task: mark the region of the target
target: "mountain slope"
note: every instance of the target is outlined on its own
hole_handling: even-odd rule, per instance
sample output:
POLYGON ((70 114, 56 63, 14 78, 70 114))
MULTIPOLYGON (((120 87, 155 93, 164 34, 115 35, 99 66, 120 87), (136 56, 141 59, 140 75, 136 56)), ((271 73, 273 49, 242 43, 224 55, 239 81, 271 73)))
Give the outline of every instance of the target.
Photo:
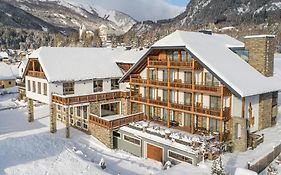
POLYGON ((220 32, 228 27, 233 30, 226 34, 229 34, 239 39, 244 35, 264 33, 274 34, 280 37, 281 33, 281 4, 280 0, 191 0, 183 13, 174 18, 165 20, 160 20, 156 22, 149 21, 135 24, 123 37, 126 44, 139 45, 140 42, 142 46, 149 46, 157 40, 178 29, 185 30, 196 30, 205 28, 209 28, 216 32, 220 32))
POLYGON ((48 23, 32 15, 21 9, 11 5, 11 4, 5 2, 1 2, 0 5, 0 22, 1 26, 11 26, 16 28, 20 28, 33 29, 46 31, 53 32, 60 32, 71 31, 72 29, 65 27, 67 28, 62 28, 48 23))
POLYGON ((83 25, 89 30, 93 31, 99 28, 99 26, 104 25, 108 27, 108 31, 112 33, 117 35, 122 34, 128 31, 136 22, 133 18, 121 12, 114 10, 108 10, 98 6, 94 4, 93 0, 47 0, 14 0, 16 1, 4 0, 7 2, 53 25, 65 28, 68 27, 78 30, 83 25))

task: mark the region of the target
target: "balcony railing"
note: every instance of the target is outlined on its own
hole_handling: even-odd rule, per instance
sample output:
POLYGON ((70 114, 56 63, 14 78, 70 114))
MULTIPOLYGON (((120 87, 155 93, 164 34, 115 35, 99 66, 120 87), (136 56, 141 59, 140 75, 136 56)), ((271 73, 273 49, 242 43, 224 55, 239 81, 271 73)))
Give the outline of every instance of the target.
POLYGON ((97 101, 114 99, 119 98, 129 97, 129 92, 125 92, 120 91, 116 92, 110 92, 94 94, 89 95, 75 96, 62 96, 54 94, 52 96, 52 100, 53 102, 65 105, 69 105, 74 104, 92 102, 97 101))
POLYGON ((28 74, 26 75, 34 77, 46 79, 45 78, 44 72, 32 71, 28 71, 28 74))
POLYGON ((114 129, 123 126, 128 125, 130 123, 140 121, 145 119, 146 118, 144 114, 145 113, 135 113, 137 114, 133 114, 126 116, 122 117, 112 120, 108 120, 104 118, 96 116, 97 115, 91 114, 90 114, 89 118, 89 122, 100 126, 106 128, 110 129, 114 129))
MULTIPOLYGON (((157 86, 161 87, 168 88, 168 82, 164 81, 152 80, 143 79, 139 78, 131 78, 131 82, 132 84, 136 84, 145 86, 150 85, 157 86)), ((194 86, 194 90, 201 91, 216 93, 220 93, 221 91, 221 86, 219 85, 211 85, 199 84, 195 84, 194 86)), ((182 89, 187 90, 187 89, 192 90, 192 84, 183 83, 180 81, 174 81, 170 83, 170 87, 174 88, 178 88, 182 89)))
MULTIPOLYGON (((142 97, 136 96, 132 96, 131 99, 133 101, 144 103, 148 103, 148 104, 161 106, 166 107, 168 107, 168 102, 160 99, 156 100, 154 99, 150 99, 142 97)), ((220 114, 221 110, 219 109, 211 109, 208 107, 204 107, 195 105, 193 111, 196 113, 208 115, 215 116, 216 118, 220 117, 220 114)), ((177 110, 182 110, 191 112, 192 111, 192 107, 191 104, 183 104, 171 102, 170 105, 171 108, 177 110)), ((223 111, 223 119, 224 121, 228 121, 231 117, 231 112, 229 107, 225 107, 223 111)))

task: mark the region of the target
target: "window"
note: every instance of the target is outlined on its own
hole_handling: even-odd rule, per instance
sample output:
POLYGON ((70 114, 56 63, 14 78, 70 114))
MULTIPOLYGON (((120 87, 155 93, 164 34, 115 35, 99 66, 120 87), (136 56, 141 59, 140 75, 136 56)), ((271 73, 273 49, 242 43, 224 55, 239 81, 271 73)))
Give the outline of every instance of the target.
POLYGON ((119 113, 119 102, 115 102, 117 103, 110 103, 101 105, 101 117, 103 117, 113 115, 118 115, 119 113))
POLYGON ((184 126, 190 127, 191 129, 191 123, 192 125, 191 119, 191 115, 190 114, 184 113, 184 126))
POLYGON ((210 96, 210 109, 217 110, 221 109, 220 108, 220 99, 222 98, 215 96, 210 96))
POLYGON ((190 158, 186 156, 180 154, 169 150, 168 155, 170 158, 175 159, 182 162, 186 162, 192 164, 192 158, 190 158))
POLYGON ((187 62, 187 58, 188 60, 187 55, 185 51, 181 51, 181 60, 185 62, 187 62))
POLYGON ((156 73, 157 73, 155 69, 150 69, 149 72, 149 79, 152 80, 156 80, 156 73))
POLYGON ((61 106, 57 105, 57 110, 60 111, 61 110, 61 106))
POLYGON ((185 91, 184 96, 184 104, 187 105, 191 105, 191 100, 192 96, 191 98, 192 94, 190 93, 186 93, 185 91))
POLYGON ((176 94, 174 90, 171 90, 170 93, 170 102, 172 103, 176 103, 176 94))
POLYGON ((220 130, 220 121, 215 119, 210 118, 209 121, 209 130, 215 132, 219 132, 220 130))
POLYGON ((168 101, 168 90, 163 90, 163 101, 166 102, 168 101))
POLYGON ((124 136, 124 140, 137 145, 140 145, 140 140, 138 139, 136 139, 132 137, 125 135, 124 136))
POLYGON ((11 83, 13 82, 9 81, 9 85, 13 84, 11 83))
POLYGON ((218 86, 219 84, 219 82, 211 73, 207 72, 205 74, 205 84, 209 86, 218 86))
POLYGON ((103 90, 103 80, 94 80, 93 83, 93 92, 102 92, 103 90))
POLYGON ((38 87, 38 94, 41 94, 41 81, 40 83, 39 81, 37 87, 38 85, 37 89, 38 87))
POLYGON ((33 89, 34 94, 36 91, 36 85, 35 81, 32 81, 33 89))
POLYGON ((235 139, 240 139, 241 137, 241 125, 238 123, 236 123, 235 126, 235 139))
POLYGON ((168 71, 167 70, 163 70, 163 80, 164 82, 168 82, 168 71))
POLYGON ((28 91, 31 91, 31 83, 29 79, 27 82, 27 87, 28 91))
POLYGON ((74 82, 66 82, 64 83, 63 84, 63 95, 74 94, 74 82))
POLYGON ((73 107, 70 107, 70 114, 73 115, 73 107))
POLYGON ((119 133, 115 131, 113 131, 113 136, 119 138, 120 138, 120 133, 119 133))
POLYGON ((44 95, 47 95, 47 85, 48 84, 44 83, 44 95))
POLYGON ((149 88, 149 99, 154 99, 154 89, 153 88, 149 88))
POLYGON ((119 89, 119 86, 118 79, 111 79, 111 90, 119 89))
POLYGON ((80 118, 81 114, 81 107, 79 105, 76 109, 76 113, 78 117, 79 116, 80 118))
POLYGON ((187 84, 192 84, 192 73, 190 72, 184 72, 184 83, 187 84))
POLYGON ((86 119, 87 119, 87 115, 88 117, 87 112, 87 106, 83 106, 83 118, 86 119))
POLYGON ((76 126, 81 127, 81 120, 79 118, 76 122, 76 126))

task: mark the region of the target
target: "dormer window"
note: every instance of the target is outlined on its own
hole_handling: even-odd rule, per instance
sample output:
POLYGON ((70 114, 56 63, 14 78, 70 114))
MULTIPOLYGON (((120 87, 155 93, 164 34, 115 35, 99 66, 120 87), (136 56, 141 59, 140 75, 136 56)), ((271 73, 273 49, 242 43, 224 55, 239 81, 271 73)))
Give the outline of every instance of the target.
POLYGON ((118 80, 120 79, 111 79, 111 90, 114 90, 119 89, 119 85, 118 80))
POLYGON ((75 94, 74 93, 74 82, 67 82, 63 83, 63 95, 75 94))
POLYGON ((93 92, 102 92, 103 90, 103 80, 94 80, 93 83, 93 92))

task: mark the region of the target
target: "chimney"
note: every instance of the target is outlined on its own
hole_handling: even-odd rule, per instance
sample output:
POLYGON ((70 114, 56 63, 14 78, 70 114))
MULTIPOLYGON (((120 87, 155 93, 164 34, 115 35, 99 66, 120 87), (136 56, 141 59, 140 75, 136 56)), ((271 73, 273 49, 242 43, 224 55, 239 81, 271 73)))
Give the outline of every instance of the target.
POLYGON ((246 36, 245 39, 245 49, 249 51, 249 56, 248 63, 257 70, 264 75, 264 76, 269 77, 273 76, 274 66, 274 60, 275 44, 274 35, 256 35, 252 36, 246 36))

